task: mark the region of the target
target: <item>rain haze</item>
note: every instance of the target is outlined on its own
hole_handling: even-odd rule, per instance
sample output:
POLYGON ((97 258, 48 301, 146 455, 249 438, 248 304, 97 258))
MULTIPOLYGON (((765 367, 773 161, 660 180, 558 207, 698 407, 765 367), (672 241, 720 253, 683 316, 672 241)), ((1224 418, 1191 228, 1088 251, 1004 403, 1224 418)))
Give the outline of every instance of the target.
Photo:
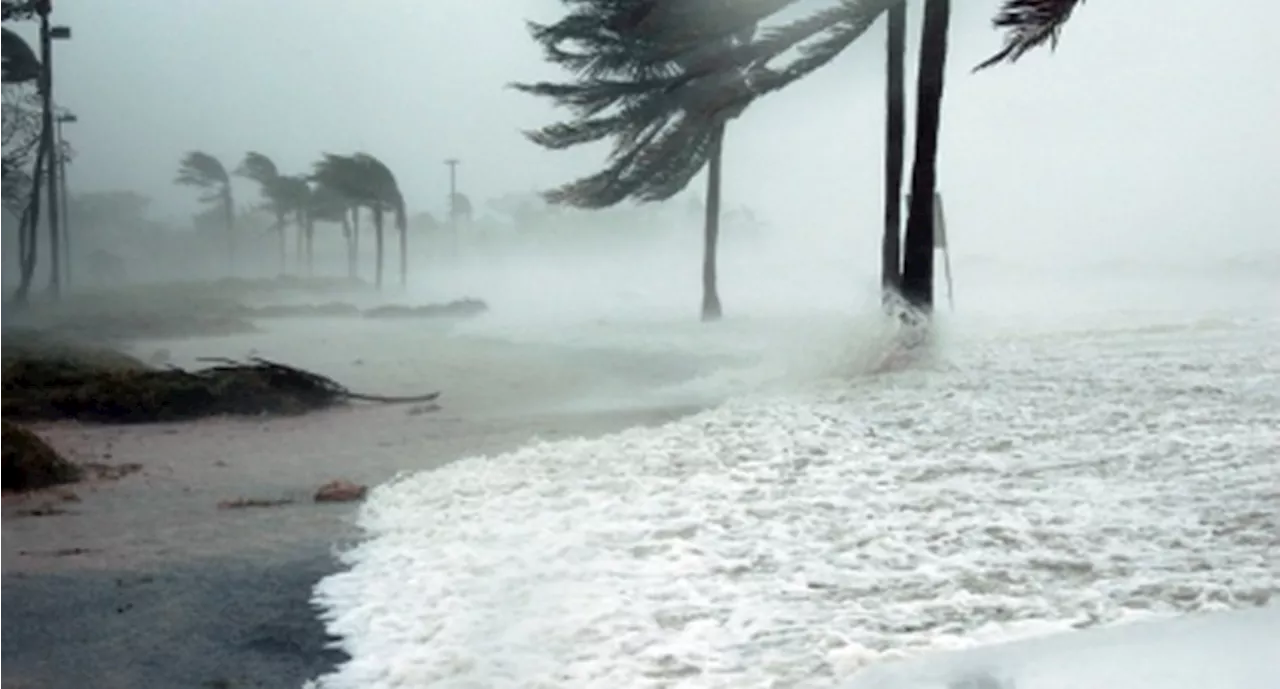
MULTIPOLYGON (((902 688, 1040 689, 1073 686, 1053 669, 1105 657, 1112 685, 1144 689, 1111 650, 1130 643, 1157 664, 1200 645, 1206 661, 1253 669, 1262 645, 1195 642, 1276 627, 1280 413, 1280 134, 1278 3, 1260 0, 1233 3, 1092 0, 1077 7, 1054 50, 1034 49, 1016 63, 972 71, 1002 45, 994 0, 952 1, 937 167, 946 229, 927 332, 885 317, 882 287, 886 34, 879 24, 815 74, 751 104, 725 133, 718 280, 724 320, 700 323, 707 171, 668 201, 585 211, 546 203, 540 194, 603 168, 607 144, 548 151, 525 136, 570 114, 512 84, 573 79, 547 60, 526 22, 555 22, 569 10, 562 0, 54 0, 53 23, 73 27, 72 40, 55 42, 56 103, 78 116, 62 133, 75 153, 66 169, 71 208, 62 300, 53 302, 43 233, 30 306, 9 300, 22 271, 15 209, 5 202, 5 409, 82 470, 78 483, 42 490, 11 489, 6 457, 4 686, 307 686, 313 689, 451 687, 902 688), (250 151, 267 155, 283 175, 317 175, 324 154, 371 153, 394 175, 408 221, 403 236, 387 209, 385 267, 375 274, 373 212, 316 222, 312 261, 298 219, 274 216, 260 183, 238 172, 250 151), (256 388, 217 408, 167 408, 159 391, 123 385, 105 350, 155 380, 222 363, 270 389, 264 358, 318 397, 256 388), (216 203, 174 179, 190 151, 214 155, 230 174, 238 247, 228 252, 216 203), (43 390, 30 363, 85 347, 84 383, 43 390), (1169 642, 1108 629, 1170 620, 1169 642), (451 183, 470 208, 455 218, 451 183)), ((922 6, 908 1, 905 197, 911 183, 922 6)), ((1265 670, 1218 677, 1223 689, 1253 689, 1265 670)), ((5 21, 38 51, 38 22, 5 21)), ((785 12, 799 16, 831 2, 801 0, 785 12)))

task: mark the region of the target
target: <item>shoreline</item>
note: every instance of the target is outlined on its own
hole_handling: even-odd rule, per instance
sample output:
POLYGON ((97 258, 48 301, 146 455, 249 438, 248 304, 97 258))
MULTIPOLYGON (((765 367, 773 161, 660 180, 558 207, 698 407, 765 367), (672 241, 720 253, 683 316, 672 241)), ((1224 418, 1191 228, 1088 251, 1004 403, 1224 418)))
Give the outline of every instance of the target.
POLYGON ((633 427, 658 425, 696 411, 692 408, 568 415, 510 415, 467 419, 442 413, 408 417, 402 408, 360 407, 264 421, 217 419, 193 423, 125 427, 38 423, 34 429, 77 461, 142 464, 142 469, 124 478, 65 486, 80 499, 60 504, 66 513, 21 517, 20 510, 51 499, 49 492, 4 498, 3 641, 4 687, 183 687, 294 687, 329 670, 346 656, 332 647, 310 599, 316 582, 342 568, 334 550, 357 539, 353 505, 312 503, 312 491, 326 480, 343 478, 374 486, 402 471, 428 471, 462 458, 513 450, 537 438, 596 437, 633 427), (220 499, 294 497, 294 504, 262 508, 218 509, 220 499), (362 428, 367 442, 354 440, 362 428))
POLYGON ((684 404, 650 392, 697 372, 623 351, 586 357, 572 350, 421 331, 399 324, 374 324, 351 331, 338 331, 319 321, 256 333, 208 339, 137 341, 130 351, 167 347, 178 364, 212 353, 233 354, 251 349, 331 376, 354 389, 390 393, 425 387, 444 391, 439 410, 358 404, 291 417, 215 418, 191 422, 132 425, 100 425, 63 422, 25 424, 71 460, 124 476, 99 478, 31 494, 3 496, 3 655, 5 688, 198 688, 295 687, 333 668, 345 655, 331 647, 311 598, 315 583, 342 568, 334 551, 359 537, 353 518, 358 505, 313 503, 315 489, 336 478, 374 487, 402 472, 428 471, 463 458, 509 452, 536 440, 602 436, 634 427, 659 425, 704 409, 713 399, 684 404), (220 501, 288 499, 292 504, 220 510, 220 501), (589 403, 594 395, 628 391, 621 404, 605 409, 589 403))

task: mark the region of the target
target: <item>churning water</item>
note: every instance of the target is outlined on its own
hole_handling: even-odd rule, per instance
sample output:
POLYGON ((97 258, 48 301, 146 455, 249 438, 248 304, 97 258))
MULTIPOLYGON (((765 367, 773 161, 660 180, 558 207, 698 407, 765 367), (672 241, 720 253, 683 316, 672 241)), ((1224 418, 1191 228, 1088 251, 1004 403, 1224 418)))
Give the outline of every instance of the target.
POLYGON ((942 316, 939 339, 927 356, 903 357, 873 317, 743 317, 715 327, 582 321, 546 329, 479 322, 494 337, 549 339, 584 347, 634 347, 719 357, 720 365, 649 394, 730 399, 684 420, 596 439, 535 444, 506 455, 470 459, 380 486, 358 515, 367 539, 344 555, 347 569, 320 582, 314 598, 351 660, 315 684, 326 689, 531 687, 591 688, 833 687, 880 660, 1140 617, 1260 605, 1280 588, 1280 289, 1269 274, 1244 269, 1140 275, 1121 266, 1058 278, 974 264, 955 313, 942 316))

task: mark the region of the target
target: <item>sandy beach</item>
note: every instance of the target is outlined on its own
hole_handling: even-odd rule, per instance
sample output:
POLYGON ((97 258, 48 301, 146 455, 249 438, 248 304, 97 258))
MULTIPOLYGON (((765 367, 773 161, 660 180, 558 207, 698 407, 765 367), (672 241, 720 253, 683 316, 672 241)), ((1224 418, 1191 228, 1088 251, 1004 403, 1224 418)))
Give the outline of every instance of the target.
POLYGON ((700 404, 643 394, 697 375, 700 362, 637 352, 576 350, 472 336, 451 336, 435 325, 318 321, 277 322, 268 332, 206 339, 138 342, 133 351, 144 358, 165 349, 172 364, 193 365, 198 357, 260 355, 316 370, 361 391, 396 394, 441 390, 440 407, 361 405, 290 418, 216 419, 194 423, 107 427, 71 423, 37 424, 33 428, 72 459, 123 470, 123 478, 91 480, 62 491, 4 498, 3 521, 3 651, 5 687, 293 687, 330 669, 343 655, 330 649, 309 600, 316 582, 337 568, 333 553, 350 538, 353 505, 316 505, 311 498, 318 485, 337 478, 374 486, 402 472, 435 468, 458 458, 510 451, 539 438, 589 437, 633 426, 662 423, 698 409, 700 404), (631 404, 614 403, 604 412, 580 401, 625 390, 634 394, 631 404), (239 498, 294 501, 277 507, 220 509, 218 503, 239 498))

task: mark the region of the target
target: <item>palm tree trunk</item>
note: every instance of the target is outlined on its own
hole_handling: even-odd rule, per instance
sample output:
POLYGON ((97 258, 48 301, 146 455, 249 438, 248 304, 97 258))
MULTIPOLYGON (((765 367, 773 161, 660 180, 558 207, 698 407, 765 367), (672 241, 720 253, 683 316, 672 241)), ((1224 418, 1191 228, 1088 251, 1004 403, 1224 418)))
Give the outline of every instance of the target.
POLYGON ((375 284, 377 289, 381 290, 383 283, 384 259, 384 214, 382 208, 375 206, 374 211, 375 239, 375 259, 376 263, 375 272, 375 284))
POLYGON ((220 195, 223 208, 227 246, 227 268, 229 276, 234 276, 236 272, 236 247, 234 202, 229 181, 228 182, 223 185, 220 195))
POLYGON ((276 218, 275 230, 277 234, 278 244, 278 249, 281 275, 287 274, 287 240, 285 227, 286 223, 285 214, 277 211, 276 218))
POLYGON ((894 4, 888 11, 886 50, 886 114, 885 147, 884 232, 882 242, 882 290, 886 305, 901 289, 901 192, 904 163, 905 115, 905 73, 904 64, 906 35, 906 2, 894 4))
POLYGON ((296 229, 295 240, 295 265, 299 274, 303 274, 303 269, 305 257, 305 225, 301 213, 294 213, 294 224, 296 229))
POLYGON ((353 224, 351 238, 351 265, 352 277, 358 277, 359 272, 358 267, 359 256, 360 224, 360 207, 355 205, 352 209, 352 218, 353 224))
POLYGON ((703 293, 701 317, 704 322, 719 320, 722 316, 722 307, 717 288, 717 268, 716 264, 720 214, 722 151, 725 125, 721 123, 716 126, 713 136, 708 169, 707 196, 704 223, 704 253, 702 271, 702 283, 703 293))
POLYGON ((347 265, 348 277, 354 279, 357 275, 357 256, 356 252, 357 246, 357 233, 355 228, 358 228, 358 211, 353 208, 349 216, 344 211, 343 216, 343 230, 347 253, 347 265), (353 228, 352 220, 356 221, 353 228))
POLYGON ((407 231, 407 227, 401 227, 399 230, 399 247, 400 269, 400 283, 402 288, 407 288, 408 250, 407 231))
POLYGON ((308 213, 303 219, 306 260, 306 269, 308 277, 314 275, 314 251, 313 242, 314 222, 308 213))
POLYGON ((944 87, 950 0, 926 0, 924 16, 917 86, 916 144, 911 183, 910 204, 904 244, 903 294, 909 304, 926 314, 932 310, 934 273, 934 216, 932 206, 937 183, 937 159, 941 104, 944 87))

